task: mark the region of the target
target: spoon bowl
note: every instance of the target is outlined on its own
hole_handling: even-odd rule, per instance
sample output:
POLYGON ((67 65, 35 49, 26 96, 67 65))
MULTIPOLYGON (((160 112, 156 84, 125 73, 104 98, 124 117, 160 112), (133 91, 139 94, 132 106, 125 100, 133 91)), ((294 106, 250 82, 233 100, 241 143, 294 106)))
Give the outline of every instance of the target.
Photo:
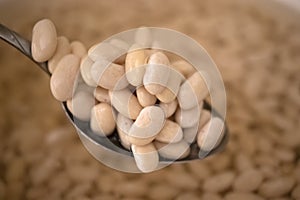
MULTIPOLYGON (((135 161, 133 157, 133 153, 122 146, 116 130, 114 132, 111 136, 106 137, 102 137, 96 134, 92 131, 90 127, 89 122, 83 121, 75 117, 68 108, 66 102, 62 102, 62 106, 65 113, 72 124, 76 129, 78 133, 80 138, 87 149, 95 158, 103 163, 108 166, 115 169, 127 172, 135 173, 140 171, 136 166, 135 161)), ((9 44, 17 49, 26 56, 39 66, 44 72, 51 76, 51 74, 48 69, 48 65, 47 62, 39 63, 34 60, 31 54, 31 42, 5 26, 0 23, 0 38, 5 41, 9 44)), ((191 150, 189 155, 183 159, 171 160, 161 157, 160 158, 158 169, 175 162, 176 163, 182 163, 194 160, 199 160, 216 153, 222 151, 228 142, 229 134, 227 127, 225 123, 224 129, 225 128, 223 137, 219 145, 210 151, 206 152, 202 151, 198 146, 196 141, 190 145, 191 150)), ((221 117, 206 101, 204 104, 204 108, 209 110, 217 116, 221 117)))

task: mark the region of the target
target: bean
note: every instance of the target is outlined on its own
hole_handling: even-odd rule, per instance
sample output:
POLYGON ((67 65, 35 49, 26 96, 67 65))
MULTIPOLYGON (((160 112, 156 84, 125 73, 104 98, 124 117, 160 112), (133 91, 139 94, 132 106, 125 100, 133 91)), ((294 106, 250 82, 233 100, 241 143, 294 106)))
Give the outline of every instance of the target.
POLYGON ((169 143, 163 143, 156 141, 154 143, 160 155, 166 158, 174 160, 184 158, 189 155, 190 151, 190 147, 188 143, 183 140, 179 141, 181 142, 176 143, 172 143, 168 144, 169 143))
POLYGON ((155 139, 158 141, 166 143, 175 143, 180 141, 183 137, 183 135, 181 127, 176 123, 170 120, 166 120, 166 121, 163 128, 161 130, 156 136, 155 139))
POLYGON ((252 193, 248 193, 234 192, 230 192, 225 195, 225 200, 263 200, 265 199, 261 197, 256 194, 252 193))
POLYGON ((94 97, 100 102, 106 103, 110 104, 110 99, 109 94, 107 89, 102 88, 98 86, 95 90, 94 93, 94 97))
POLYGON ((202 151, 209 151, 211 150, 219 144, 223 137, 224 133, 223 121, 219 118, 215 117, 210 120, 210 121, 206 123, 203 127, 198 133, 197 140, 198 145, 202 151), (222 130, 219 129, 222 128, 222 130))
POLYGON ((208 89, 204 80, 199 72, 196 72, 186 80, 181 86, 179 90, 177 98, 178 98, 179 105, 180 105, 182 109, 189 109, 195 106, 199 102, 203 100, 208 94, 208 89))
POLYGON ((140 197, 144 196, 147 192, 147 187, 144 181, 139 179, 136 179, 132 180, 127 180, 125 185, 123 182, 117 182, 115 186, 115 193, 117 193, 123 196, 125 196, 131 200, 132 199, 134 200, 134 197, 140 197))
POLYGON ((114 131, 116 124, 115 119, 114 121, 114 116, 112 107, 109 104, 105 103, 98 103, 100 104, 96 105, 92 108, 91 115, 90 126, 93 131, 101 136, 105 136, 110 135, 114 131))
POLYGON ((39 62, 43 62, 48 60, 52 57, 55 52, 57 45, 57 36, 56 29, 54 25, 51 21, 47 19, 42 19, 44 20, 41 20, 35 24, 32 33, 32 38, 31 49, 32 55, 35 61, 39 62))
POLYGON ((73 89, 75 82, 76 76, 78 75, 79 63, 80 61, 78 57, 74 55, 70 54, 68 54, 62 58, 58 64, 56 69, 51 77, 50 81, 50 85, 51 91, 53 95, 57 100, 61 101, 65 101, 71 98, 72 98, 73 89))
POLYGON ((181 194, 174 199, 177 200, 188 200, 186 199, 191 200, 199 200, 199 197, 196 193, 192 192, 187 192, 189 193, 185 193, 181 194))
POLYGON ((167 103, 160 102, 159 105, 163 110, 165 114, 166 118, 168 118, 174 114, 176 110, 178 103, 176 99, 175 100, 171 101, 173 102, 167 103))
POLYGON ((193 126, 188 128, 184 128, 183 131, 183 137, 185 141, 191 144, 192 143, 196 140, 199 127, 199 123, 197 123, 193 126))
POLYGON ((127 149, 131 149, 130 148, 131 143, 129 142, 128 135, 130 129, 133 123, 134 122, 130 119, 126 117, 119 113, 117 117, 117 129, 121 144, 127 149))
POLYGON ((62 36, 61 36, 57 38, 57 46, 54 54, 48 61, 48 68, 51 73, 53 73, 62 57, 66 55, 71 53, 71 47, 69 41, 66 37, 62 36))
POLYGON ((88 56, 95 62, 98 60, 106 60, 111 63, 112 62, 116 59, 123 55, 122 51, 123 52, 125 51, 111 44, 106 42, 101 42, 103 43, 99 43, 91 47, 88 51, 88 56))
POLYGON ((170 71, 168 58, 162 53, 161 52, 157 52, 157 53, 152 54, 149 58, 147 67, 144 75, 143 80, 144 85, 148 92, 154 95, 161 93, 164 90, 169 78, 170 71))
POLYGON ((111 102, 115 109, 123 115, 131 119, 137 119, 138 116, 142 109, 142 107, 139 103, 136 97, 137 96, 134 96, 128 88, 121 90, 109 91, 109 97, 110 95, 111 102))
POLYGON ((153 171, 157 168, 159 161, 159 157, 155 146, 151 143, 144 146, 142 146, 132 145, 131 147, 137 166, 142 172, 147 173, 153 171))
POLYGON ((265 182, 260 186, 259 190, 259 194, 263 195, 264 197, 271 198, 279 197, 284 195, 290 192, 292 189, 295 183, 295 182, 294 178, 290 177, 278 177, 273 179, 272 179, 265 182))
POLYGON ((91 74, 91 68, 94 63, 88 56, 86 56, 81 60, 80 69, 81 75, 83 79, 86 84, 92 87, 97 87, 97 83, 96 82, 93 78, 91 74))
POLYGON ((202 109, 201 112, 199 122, 199 129, 201 129, 211 118, 211 112, 205 109, 202 109))
POLYGON ((155 136, 160 132, 163 127, 165 122, 165 118, 163 110, 160 107, 156 106, 149 106, 142 109, 132 126, 129 132, 129 136, 137 138, 145 139, 146 138, 151 138, 155 136))
POLYGON ((197 177, 198 180, 202 181, 208 179, 212 174, 212 169, 205 163, 204 163, 200 160, 196 161, 187 163, 188 168, 190 172, 191 172, 193 176, 197 177))
POLYGON ((201 111, 203 106, 203 102, 200 103, 200 104, 190 109, 186 110, 178 108, 175 114, 175 121, 183 128, 187 128, 192 127, 198 123, 199 122, 200 112, 201 111))
POLYGON ((181 73, 185 78, 189 78, 190 76, 196 72, 196 70, 191 64, 184 60, 180 60, 173 62, 171 65, 174 69, 181 73))
POLYGON ((179 193, 178 189, 174 188, 175 187, 170 187, 170 185, 166 183, 161 183, 157 184, 154 184, 150 189, 149 187, 150 191, 148 193, 150 198, 153 199, 172 199, 179 193))
POLYGON ((181 74, 174 70, 170 70, 169 80, 168 81, 166 87, 162 92, 157 94, 156 96, 161 102, 168 103, 172 102, 177 96, 180 86, 181 83, 184 78, 181 74))
POLYGON ((130 84, 134 86, 139 86, 143 83, 143 79, 145 72, 146 68, 145 64, 147 63, 147 56, 145 50, 141 49, 138 49, 138 46, 134 45, 133 45, 127 54, 125 62, 126 76, 127 79, 130 84))
POLYGON ((213 192, 222 192, 228 189, 232 184, 234 180, 235 175, 233 172, 229 171, 225 171, 210 178, 204 181, 203 185, 203 189, 206 191, 213 192))
POLYGON ((233 185, 234 189, 238 191, 245 192, 250 192, 254 191, 259 187, 263 180, 263 176, 261 172, 253 169, 251 169, 245 171, 236 178, 233 185))
POLYGON ((87 50, 83 43, 79 41, 74 41, 70 44, 72 52, 72 53, 79 57, 80 58, 82 58, 87 54, 87 50))
POLYGON ((98 60, 92 65, 91 69, 91 73, 92 77, 97 84, 102 87, 106 89, 113 90, 119 90, 123 89, 127 87, 128 83, 125 77, 125 70, 123 66, 114 63, 110 63, 106 60, 98 60))
POLYGON ((155 96, 151 94, 146 90, 144 86, 141 86, 137 88, 136 92, 138 101, 139 101, 140 105, 144 107, 153 105, 155 104, 157 100, 156 96, 155 96))
POLYGON ((91 115, 91 111, 92 107, 96 104, 93 94, 85 90, 80 90, 82 91, 77 91, 74 95, 72 99, 72 114, 76 117, 80 119, 80 120, 87 121, 90 119, 91 115))

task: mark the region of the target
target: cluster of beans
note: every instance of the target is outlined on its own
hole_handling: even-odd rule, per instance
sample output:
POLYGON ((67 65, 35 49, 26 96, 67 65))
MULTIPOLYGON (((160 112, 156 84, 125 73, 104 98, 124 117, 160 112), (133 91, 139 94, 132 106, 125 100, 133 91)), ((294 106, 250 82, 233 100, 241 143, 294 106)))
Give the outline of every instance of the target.
POLYGON ((223 124, 222 119, 215 117, 211 117, 210 111, 203 109, 203 101, 208 95, 208 88, 200 73, 196 71, 194 67, 184 60, 179 58, 172 60, 175 56, 162 51, 148 48, 141 48, 139 32, 136 33, 136 44, 129 46, 125 41, 114 39, 104 43, 96 44, 87 51, 82 43, 75 41, 70 44, 66 37, 57 37, 56 28, 50 20, 45 19, 37 22, 33 29, 32 44, 32 54, 34 59, 39 62, 48 61, 49 70, 52 74, 50 82, 51 90, 55 98, 62 102, 66 101, 68 107, 72 114, 81 120, 89 121, 92 132, 101 136, 109 136, 117 130, 120 141, 124 148, 132 151, 138 168, 144 172, 150 172, 157 168, 159 161, 159 155, 165 158, 175 160, 189 156, 191 143, 197 142, 201 150, 208 151, 218 145, 222 137, 217 131, 208 132, 212 123, 223 124), (127 54, 121 56, 110 63, 107 58, 117 54, 121 50, 125 50, 127 54))

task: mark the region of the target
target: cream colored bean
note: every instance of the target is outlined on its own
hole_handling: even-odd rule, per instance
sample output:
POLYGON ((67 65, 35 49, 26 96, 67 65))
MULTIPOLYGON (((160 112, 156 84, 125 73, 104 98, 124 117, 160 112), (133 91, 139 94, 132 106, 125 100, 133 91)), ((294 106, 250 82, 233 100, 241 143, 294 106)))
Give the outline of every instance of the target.
POLYGON ((163 110, 160 107, 156 106, 149 106, 142 109, 132 126, 129 132, 129 136, 142 139, 151 138, 155 136, 160 132, 163 127, 165 122, 165 118, 163 110))
POLYGON ((121 143, 126 149, 130 149, 131 142, 130 144, 128 137, 128 134, 130 129, 134 121, 126 117, 119 113, 117 117, 117 129, 118 133, 121 143))
POLYGON ((166 88, 160 93, 155 96, 162 102, 167 103, 168 103, 172 102, 177 96, 180 86, 181 83, 184 78, 181 74, 176 71, 171 69, 170 72, 169 79, 167 83, 166 88))
POLYGON ((182 109, 189 109, 195 106, 199 102, 203 100, 208 94, 208 89, 204 80, 199 72, 196 72, 191 76, 182 84, 178 93, 178 102, 182 109))
POLYGON ((92 87, 97 87, 97 84, 92 77, 91 72, 91 68, 94 63, 88 56, 85 56, 81 61, 80 68, 81 76, 86 84, 92 87))
POLYGON ((265 182, 260 186, 259 190, 259 194, 263 195, 264 197, 271 198, 279 197, 284 195, 290 192, 292 189, 295 183, 295 182, 294 178, 290 177, 278 177, 273 179, 272 179, 265 182))
POLYGON ((174 198, 179 192, 177 188, 172 187, 171 188, 169 184, 165 183, 160 183, 158 184, 154 184, 150 189, 149 187, 150 191, 148 193, 152 200, 153 199, 174 199, 174 198))
POLYGON ((175 119, 178 124, 183 128, 187 128, 195 126, 199 121, 200 113, 202 109, 203 105, 203 102, 200 103, 200 104, 188 110, 185 110, 178 108, 175 114, 175 119))
POLYGON ((138 87, 136 91, 137 97, 138 100, 141 105, 142 106, 144 107, 154 105, 156 103, 157 99, 154 95, 150 94, 145 88, 144 86, 139 86, 141 87, 138 87))
POLYGON ((263 180, 263 176, 261 172, 253 169, 251 169, 245 171, 236 178, 233 185, 234 190, 244 192, 250 192, 254 191, 259 187, 263 180))
POLYGON ((61 101, 65 101, 71 98, 72 98, 73 89, 75 82, 76 76, 78 75, 80 59, 76 56, 71 54, 67 54, 69 55, 64 56, 58 64, 56 69, 51 77, 50 82, 50 88, 53 95, 57 100, 61 101))
POLYGON ((57 38, 57 46, 54 54, 48 61, 48 68, 51 73, 53 73, 55 69, 56 68, 58 63, 61 59, 64 56, 71 53, 71 49, 69 41, 66 37, 62 36, 61 36, 57 38))
POLYGON ((160 142, 169 143, 176 143, 180 141, 183 137, 183 135, 181 127, 176 123, 170 120, 166 120, 166 121, 163 128, 161 130, 156 136, 155 139, 160 142))
POLYGON ((72 99, 72 114, 76 117, 80 119, 80 120, 87 121, 90 119, 91 115, 91 111, 92 107, 96 104, 93 94, 87 91, 79 91, 75 93, 72 99))
POLYGON ((185 141, 189 143, 193 143, 196 140, 198 131, 199 129, 199 123, 197 123, 193 126, 188 128, 184 128, 183 131, 183 137, 185 141))
POLYGON ((87 54, 87 50, 83 43, 79 41, 74 41, 70 44, 72 52, 72 53, 79 57, 80 58, 82 58, 87 54))
POLYGON ((136 97, 137 96, 134 96, 128 88, 121 90, 109 91, 109 95, 111 100, 111 104, 113 105, 115 109, 123 115, 131 119, 137 119, 138 116, 142 109, 142 107, 139 103, 136 97))
POLYGON ((108 92, 108 90, 100 87, 99 86, 95 89, 94 93, 94 97, 100 102, 106 103, 110 104, 110 98, 108 92))
POLYGON ((168 144, 169 143, 163 143, 156 141, 154 143, 156 147, 158 150, 159 154, 163 157, 174 160, 184 158, 188 156, 190 152, 190 147, 188 143, 183 140, 179 141, 181 142, 176 143, 172 143, 168 144))
POLYGON ((168 118, 174 114, 177 108, 178 103, 176 99, 175 100, 171 101, 173 102, 167 103, 160 102, 159 106, 162 108, 165 114, 166 118, 168 118))
POLYGON ((215 117, 210 120, 210 121, 206 123, 202 129, 198 132, 197 141, 198 145, 202 151, 210 151, 220 143, 223 137, 225 127, 223 127, 224 123, 223 122, 220 118, 215 117))
POLYGON ((147 55, 144 49, 139 49, 139 46, 135 45, 133 45, 127 54, 125 62, 126 76, 127 79, 130 84, 134 86, 140 86, 143 82, 143 78, 145 73, 147 60, 147 55))
POLYGON ((261 197, 256 194, 252 193, 248 193, 234 192, 230 192, 225 195, 225 200, 263 200, 265 199, 261 197))
POLYGON ((169 62, 168 58, 162 53, 161 52, 157 52, 157 53, 152 54, 149 58, 147 67, 144 75, 143 80, 144 85, 148 92, 154 95, 161 93, 165 88, 168 82, 169 78, 170 71, 169 62))
POLYGON ((114 117, 113 109, 112 108, 109 104, 105 103, 100 103, 92 108, 91 115, 91 119, 90 124, 91 128, 93 131, 101 136, 105 136, 110 135, 114 131, 116 124, 114 117))
POLYGON ((57 45, 57 35, 55 25, 48 19, 45 19, 38 21, 34 26, 32 33, 32 38, 31 49, 32 55, 35 61, 39 62, 43 62, 48 60, 54 55, 57 45))
POLYGON ((221 196, 217 194, 213 193, 204 193, 201 198, 201 200, 222 200, 221 196))
POLYGON ((110 62, 114 62, 113 61, 121 56, 122 56, 123 52, 125 53, 125 50, 123 50, 111 44, 106 42, 102 42, 91 47, 88 51, 88 56, 95 62, 98 60, 102 60, 104 59, 110 62))
POLYGON ((144 146, 142 146, 132 145, 131 147, 137 166, 142 172, 146 173, 154 171, 157 167, 159 162, 159 157, 155 146, 151 143, 144 146))
POLYGON ((228 189, 232 184, 234 180, 235 175, 233 172, 229 171, 225 171, 210 178, 204 181, 203 186, 203 190, 211 192, 222 192, 228 189))
POLYGON ((171 65, 174 69, 181 73, 185 78, 188 78, 196 72, 196 70, 191 64, 184 60, 178 60, 174 62, 171 65))
POLYGON ((109 63, 108 61, 104 60, 97 60, 91 67, 91 74, 94 81, 100 86, 106 89, 113 90, 120 90, 126 88, 128 84, 127 80, 125 77, 125 70, 123 66, 113 63, 109 63))

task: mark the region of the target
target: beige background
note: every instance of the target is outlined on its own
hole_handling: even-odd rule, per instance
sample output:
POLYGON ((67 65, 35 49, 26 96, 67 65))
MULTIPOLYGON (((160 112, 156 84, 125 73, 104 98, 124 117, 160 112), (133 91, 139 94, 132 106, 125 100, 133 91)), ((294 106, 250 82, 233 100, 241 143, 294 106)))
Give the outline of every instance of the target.
MULTIPOLYGON (((154 173, 145 175, 124 174, 105 167, 93 159, 82 146, 75 131, 70 125, 59 104, 51 95, 49 88, 49 78, 30 61, 8 45, 0 41, 0 199, 124 199, 134 196, 138 199, 200 199, 219 199, 225 197, 232 199, 238 190, 237 181, 241 174, 251 168, 255 169, 263 178, 263 182, 247 194, 259 199, 273 195, 286 198, 299 197, 300 183, 300 165, 299 161, 300 149, 299 117, 300 111, 300 36, 300 28, 294 14, 288 13, 283 10, 276 12, 271 11, 269 2, 261 9, 248 4, 244 1, 230 0, 199 1, 195 0, 180 1, 160 0, 96 1, 71 0, 31 1, 0 1, 0 21, 30 39, 33 24, 43 18, 50 18, 56 25, 59 35, 64 35, 73 40, 80 40, 88 47, 115 33, 140 26, 153 26, 171 28, 182 32, 193 38, 205 47, 217 64, 223 76, 227 92, 228 104, 227 120, 231 133, 231 140, 225 152, 205 160, 183 165, 175 165, 154 173), (224 176, 222 183, 217 177, 224 176)), ((242 183, 248 185, 250 180, 242 183)))

